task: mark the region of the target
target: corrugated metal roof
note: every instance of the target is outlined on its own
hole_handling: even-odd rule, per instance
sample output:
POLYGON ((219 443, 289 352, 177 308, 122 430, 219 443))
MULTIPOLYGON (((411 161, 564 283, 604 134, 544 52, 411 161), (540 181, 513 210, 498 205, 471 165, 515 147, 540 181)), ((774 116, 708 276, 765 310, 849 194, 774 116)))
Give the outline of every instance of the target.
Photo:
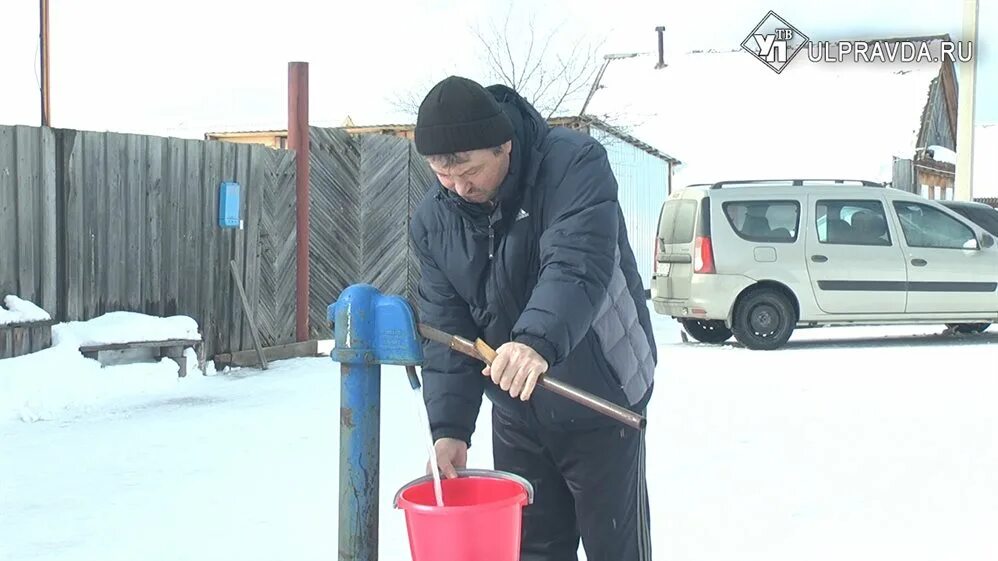
POLYGON ((666 161, 674 165, 682 165, 680 160, 665 153, 631 135, 619 127, 612 125, 593 115, 582 115, 578 116, 556 117, 548 120, 550 124, 559 125, 573 123, 577 123, 591 126, 599 129, 656 157, 666 161))

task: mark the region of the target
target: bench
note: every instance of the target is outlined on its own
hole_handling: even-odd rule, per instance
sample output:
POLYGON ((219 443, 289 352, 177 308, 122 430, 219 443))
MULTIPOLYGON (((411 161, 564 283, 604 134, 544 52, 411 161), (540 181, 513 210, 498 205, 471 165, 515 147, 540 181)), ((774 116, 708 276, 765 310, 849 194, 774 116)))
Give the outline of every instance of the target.
POLYGON ((0 359, 17 357, 43 350, 51 347, 52 339, 52 326, 56 324, 56 320, 41 320, 36 321, 0 324, 0 359))
POLYGON ((124 351, 145 349, 151 351, 155 359, 169 358, 176 362, 179 368, 179 377, 185 377, 187 373, 187 362, 184 356, 184 349, 193 348, 197 354, 199 368, 204 369, 203 341, 191 339, 170 339, 172 340, 140 341, 121 343, 86 345, 80 347, 81 354, 85 357, 100 361, 101 353, 115 351, 124 351))

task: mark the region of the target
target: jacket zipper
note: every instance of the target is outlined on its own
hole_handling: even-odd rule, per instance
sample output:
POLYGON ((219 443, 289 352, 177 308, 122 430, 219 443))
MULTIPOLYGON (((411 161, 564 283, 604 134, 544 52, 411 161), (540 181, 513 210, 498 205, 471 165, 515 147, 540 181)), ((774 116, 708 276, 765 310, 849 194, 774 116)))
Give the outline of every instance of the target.
POLYGON ((489 229, 489 260, 491 261, 494 256, 494 228, 492 224, 490 224, 489 229))

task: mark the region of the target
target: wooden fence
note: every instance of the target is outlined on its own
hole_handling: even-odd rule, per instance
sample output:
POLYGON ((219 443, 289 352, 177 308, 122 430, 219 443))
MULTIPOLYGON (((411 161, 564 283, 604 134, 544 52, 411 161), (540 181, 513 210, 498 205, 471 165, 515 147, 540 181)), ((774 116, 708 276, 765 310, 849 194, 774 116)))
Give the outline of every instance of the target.
POLYGON ((418 261, 410 247, 408 232, 411 212, 422 198, 431 180, 431 172, 408 139, 384 135, 351 135, 341 129, 312 128, 310 132, 310 193, 310 324, 313 337, 329 338, 326 309, 346 286, 356 283, 371 283, 383 292, 413 297, 419 276, 418 261))
POLYGON ((54 153, 55 136, 51 130, 26 127, 0 127, 0 299, 11 293, 32 301, 53 314, 58 302, 57 282, 59 257, 57 249, 57 189, 54 153))
POLYGON ((109 133, 0 126, 0 294, 12 293, 36 302, 60 320, 84 320, 112 311, 127 310, 161 316, 186 315, 199 321, 208 355, 252 348, 252 338, 230 271, 230 260, 236 263, 265 346, 294 341, 295 201, 295 153, 257 146, 109 133), (226 180, 240 183, 242 228, 224 230, 218 226, 219 185, 226 180))

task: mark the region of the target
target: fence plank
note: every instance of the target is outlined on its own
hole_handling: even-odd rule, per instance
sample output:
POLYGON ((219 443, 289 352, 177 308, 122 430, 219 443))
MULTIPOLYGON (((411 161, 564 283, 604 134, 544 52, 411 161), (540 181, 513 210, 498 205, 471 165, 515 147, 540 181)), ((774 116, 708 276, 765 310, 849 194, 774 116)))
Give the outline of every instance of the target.
POLYGON ((16 291, 18 284, 17 248, 14 241, 18 239, 17 212, 17 189, 15 131, 14 127, 0 126, 0 303, 5 295, 16 291))
POLYGON ((215 345, 215 336, 219 330, 217 309, 214 288, 217 281, 218 239, 219 231, 218 224, 218 190, 222 176, 222 144, 218 142, 207 142, 205 146, 204 182, 202 191, 205 198, 202 240, 204 265, 202 276, 204 280, 204 295, 202 299, 202 315, 204 324, 203 337, 206 342, 206 352, 211 356, 217 353, 215 345))
MULTIPOLYGON (((252 146, 247 144, 237 144, 235 180, 240 186, 240 210, 239 215, 243 221, 245 215, 246 201, 251 187, 248 180, 249 176, 250 154, 252 146)), ((234 351, 250 347, 242 347, 242 337, 245 327, 245 321, 243 309, 238 300, 230 298, 234 301, 232 308, 232 328, 230 332, 229 348, 234 351)), ((243 226, 234 231, 231 260, 236 262, 237 271, 244 284, 246 272, 245 265, 245 236, 243 226)), ((238 288, 230 273, 229 278, 234 288, 229 294, 235 295, 238 288)))
POLYGON ((9 248, 17 254, 18 266, 18 292, 20 297, 35 303, 39 302, 38 273, 39 264, 38 237, 39 232, 38 199, 39 184, 38 169, 38 152, 41 148, 38 130, 30 127, 19 126, 14 129, 17 156, 16 167, 17 187, 17 232, 16 243, 9 248))
POLYGON ((200 324, 199 310, 201 263, 200 246, 197 242, 201 232, 201 171, 203 156, 202 142, 189 139, 186 143, 186 175, 182 188, 184 204, 180 219, 183 241, 181 248, 181 283, 184 288, 181 293, 179 313, 193 318, 200 324))
POLYGON ((60 262, 57 232, 58 225, 57 214, 60 208, 57 203, 56 150, 56 140, 54 132, 49 128, 41 129, 39 170, 41 191, 39 195, 41 220, 40 227, 41 231, 39 240, 41 266, 39 270, 41 277, 41 293, 39 305, 55 318, 60 308, 57 294, 60 262))
POLYGON ((170 137, 167 141, 168 158, 164 166, 166 173, 163 192, 163 207, 164 211, 162 244, 163 248, 163 262, 162 275, 164 280, 163 284, 164 316, 177 315, 180 286, 179 279, 181 235, 180 228, 180 213, 181 187, 185 173, 185 144, 183 140, 170 137))
POLYGON ((126 249, 124 265, 125 273, 124 308, 131 311, 140 312, 145 310, 142 294, 145 272, 144 252, 145 222, 145 190, 146 138, 138 135, 126 135, 125 156, 126 172, 124 185, 126 205, 126 212, 124 221, 125 227, 126 249))
MULTIPOLYGON (((217 259, 215 263, 215 279, 214 296, 218 329, 215 346, 218 349, 229 349, 229 334, 232 327, 232 294, 234 289, 232 285, 228 262, 232 259, 233 251, 234 236, 231 229, 224 229, 218 228, 216 237, 218 248, 217 259)), ((223 181, 234 181, 236 165, 236 145, 231 143, 223 143, 220 169, 223 181)))
POLYGON ((124 135, 116 133, 106 133, 107 179, 107 219, 105 223, 107 235, 104 243, 107 259, 99 264, 105 275, 106 288, 104 294, 105 301, 102 312, 123 310, 123 303, 127 300, 125 296, 126 254, 127 241, 126 234, 126 205, 124 188, 126 159, 126 140, 124 135))
POLYGON ((146 155, 145 204, 146 211, 144 244, 147 257, 145 274, 143 280, 144 307, 145 313, 156 316, 164 314, 163 297, 164 291, 162 275, 163 244, 162 240, 164 209, 163 187, 164 183, 164 162, 167 152, 167 146, 164 138, 151 137, 147 138, 146 155))
POLYGON ((37 160, 40 147, 38 130, 19 125, 15 130, 16 153, 17 229, 16 244, 11 244, 9 250, 16 251, 18 263, 18 281, 16 293, 22 298, 34 302, 38 301, 38 290, 36 286, 38 264, 37 253, 38 224, 37 183, 37 160))
POLYGON ((74 321, 85 317, 85 294, 83 288, 86 268, 85 249, 87 234, 84 218, 85 214, 83 189, 85 184, 84 167, 84 135, 75 131, 61 131, 59 141, 64 160, 59 164, 64 166, 63 176, 64 184, 62 193, 64 218, 62 222, 65 226, 60 234, 64 253, 64 271, 62 283, 65 303, 63 307, 64 319, 74 321))
MULTIPOLYGON (((245 201, 246 217, 245 263, 244 276, 250 315, 259 329, 261 321, 259 314, 260 258, 259 240, 260 234, 260 216, 262 197, 265 186, 265 172, 268 155, 265 147, 252 147, 250 158, 245 201)), ((245 321, 241 338, 241 347, 247 350, 253 342, 250 321, 245 321)))
POLYGON ((83 138, 84 180, 81 185, 81 196, 83 203, 83 217, 84 231, 83 258, 84 268, 81 288, 83 295, 83 318, 92 318, 99 315, 99 287, 105 286, 100 280, 101 249, 104 238, 101 226, 106 224, 106 197, 104 135, 93 132, 83 132, 83 138))

